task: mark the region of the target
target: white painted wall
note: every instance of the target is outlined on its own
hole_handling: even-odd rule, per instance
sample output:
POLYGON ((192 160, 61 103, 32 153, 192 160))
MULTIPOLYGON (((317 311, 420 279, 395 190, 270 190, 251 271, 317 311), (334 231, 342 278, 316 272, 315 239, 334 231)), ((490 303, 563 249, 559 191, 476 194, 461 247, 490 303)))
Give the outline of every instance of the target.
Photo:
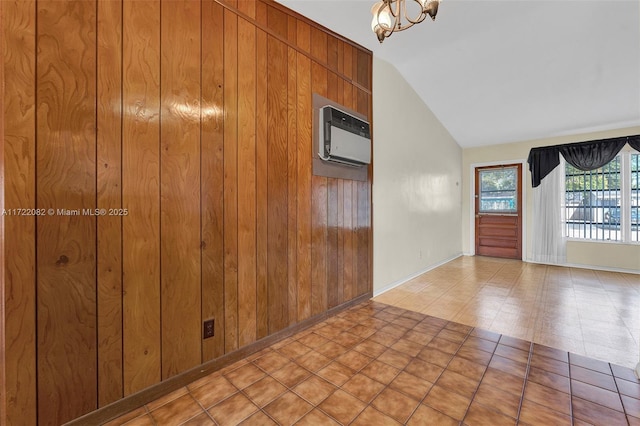
POLYGON ((421 272, 460 255, 462 251, 461 221, 462 185, 462 150, 444 127, 403 78, 392 64, 373 56, 373 128, 374 132, 373 227, 374 248, 373 259, 373 288, 375 295, 421 272))
MULTIPOLYGON (((471 185, 473 164, 492 163, 503 161, 526 161, 531 147, 545 146, 608 138, 636 134, 640 133, 640 126, 622 129, 576 135, 547 138, 538 140, 465 149, 463 153, 463 168, 462 189, 463 193, 462 214, 462 245, 464 254, 470 254, 473 250, 473 214, 471 201, 472 191, 471 185)), ((571 265, 636 272, 640 272, 640 244, 616 244, 608 242, 594 242, 570 240, 567 244, 567 264, 571 265)), ((524 232, 526 244, 523 248, 525 261, 531 260, 531 250, 533 238, 532 232, 533 214, 533 192, 531 188, 531 176, 527 166, 523 177, 526 189, 524 203, 526 218, 524 225, 524 232)))

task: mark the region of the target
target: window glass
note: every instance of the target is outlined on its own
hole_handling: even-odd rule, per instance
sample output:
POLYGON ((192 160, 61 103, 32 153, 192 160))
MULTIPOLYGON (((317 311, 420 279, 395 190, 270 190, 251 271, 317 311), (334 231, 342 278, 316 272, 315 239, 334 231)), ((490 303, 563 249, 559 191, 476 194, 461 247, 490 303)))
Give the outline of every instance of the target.
POLYGON ((619 155, 613 160, 601 168, 595 170, 584 172, 575 168, 567 163, 565 171, 566 182, 565 205, 565 219, 566 235, 571 238, 617 241, 621 241, 621 222, 620 217, 621 209, 621 159, 619 155))
POLYGON ((640 241, 640 154, 631 154, 630 161, 630 186, 631 190, 630 203, 630 214, 631 236, 631 241, 638 242, 640 241))
POLYGON ((517 213, 517 168, 513 167, 502 168, 490 169, 480 171, 480 212, 489 213, 493 212, 500 213, 517 213))

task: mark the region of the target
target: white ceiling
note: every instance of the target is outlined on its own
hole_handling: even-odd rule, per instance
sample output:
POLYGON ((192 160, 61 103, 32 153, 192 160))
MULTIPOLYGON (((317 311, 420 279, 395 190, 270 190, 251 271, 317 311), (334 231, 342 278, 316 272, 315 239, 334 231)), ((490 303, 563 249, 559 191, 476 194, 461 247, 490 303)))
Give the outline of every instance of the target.
POLYGON ((373 51, 374 55, 393 64, 462 147, 480 146, 640 125, 640 0, 445 0, 441 3, 436 21, 428 19, 408 30, 394 34, 380 45, 370 27, 370 9, 375 0, 277 0, 282 4, 373 51))

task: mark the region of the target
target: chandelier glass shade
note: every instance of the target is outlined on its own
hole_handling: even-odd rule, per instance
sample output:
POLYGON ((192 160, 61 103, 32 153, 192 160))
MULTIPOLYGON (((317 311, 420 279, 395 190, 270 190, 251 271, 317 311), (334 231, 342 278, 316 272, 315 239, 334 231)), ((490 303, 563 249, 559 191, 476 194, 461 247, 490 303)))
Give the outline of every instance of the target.
POLYGON ((435 20, 440 0, 381 0, 374 4, 371 10, 373 16, 372 23, 372 29, 381 43, 395 31, 401 31, 409 28, 416 24, 421 22, 428 16, 435 20))

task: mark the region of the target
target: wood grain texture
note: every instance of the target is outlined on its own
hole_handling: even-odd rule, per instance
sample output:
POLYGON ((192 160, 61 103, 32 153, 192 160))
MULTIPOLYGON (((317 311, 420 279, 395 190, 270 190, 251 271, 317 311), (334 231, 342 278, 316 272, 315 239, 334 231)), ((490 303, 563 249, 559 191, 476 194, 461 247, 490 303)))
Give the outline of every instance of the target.
MULTIPOLYGON (((311 160, 313 155, 312 142, 312 127, 313 117, 311 83, 311 62, 309 58, 298 52, 297 57, 297 93, 297 198, 297 282, 298 286, 297 297, 298 321, 311 317, 311 243, 312 181, 312 169, 311 160)), ((301 26, 298 26, 298 41, 301 39, 300 30, 301 26)), ((309 33, 307 29, 307 41, 309 38, 309 33)))
POLYGON ((238 165, 239 171, 238 176, 238 329, 239 347, 244 346, 255 341, 257 336, 256 329, 257 265, 256 252, 256 31, 255 26, 243 19, 238 19, 238 50, 243 53, 238 56, 238 165))
POLYGON ((345 300, 344 293, 344 288, 345 284, 344 279, 345 260, 344 251, 344 235, 346 231, 344 224, 344 203, 345 179, 338 179, 337 207, 336 205, 337 215, 338 230, 337 237, 337 245, 339 253, 337 261, 337 267, 338 271, 337 280, 337 298, 338 302, 345 300))
POLYGON ((201 228, 202 247, 201 254, 202 276, 201 296, 202 300, 202 320, 214 319, 216 332, 213 337, 202 341, 202 362, 210 361, 224 354, 225 321, 224 308, 224 63, 221 59, 224 53, 223 39, 217 30, 216 24, 224 19, 224 8, 213 0, 205 0, 202 4, 202 82, 201 105, 202 109, 201 128, 202 141, 201 150, 201 228))
POLYGON ((339 275, 343 275, 340 266, 340 257, 339 236, 340 230, 338 214, 338 194, 339 180, 334 178, 327 178, 327 263, 327 304, 329 308, 337 306, 339 302, 339 275))
POLYGON ((160 2, 156 0, 148 1, 124 1, 123 8, 123 150, 122 156, 123 204, 130 212, 123 220, 123 330, 124 394, 129 395, 160 381, 161 377, 160 279, 160 2))
POLYGON ((357 182, 357 189, 357 250, 356 254, 357 258, 357 294, 360 295, 364 294, 370 290, 369 284, 371 276, 370 271, 370 250, 371 242, 370 238, 371 234, 370 221, 370 195, 368 182, 357 182))
POLYGON ((267 95, 268 109, 268 237, 267 245, 268 273, 269 334, 285 328, 288 324, 288 302, 287 231, 288 190, 287 173, 287 72, 288 63, 287 46, 276 38, 269 36, 267 42, 268 62, 268 91, 267 95))
POLYGON ((96 105, 96 4, 92 1, 60 2, 42 1, 37 3, 37 50, 36 103, 37 207, 64 211, 54 215, 40 216, 37 220, 37 311, 38 401, 48 401, 38 405, 39 422, 54 424, 63 423, 97 408, 96 287, 96 217, 80 214, 82 209, 94 209, 96 205, 96 105))
MULTIPOLYGON (((288 201, 287 212, 288 221, 287 226, 288 233, 287 237, 288 315, 287 321, 289 325, 296 323, 298 315, 297 286, 297 172, 297 86, 297 55, 296 50, 290 47, 286 50, 288 55, 287 106, 287 200, 288 201)), ((295 19, 292 23, 292 17, 289 17, 289 37, 295 39, 295 19)))
POLYGON ((238 78, 237 72, 238 60, 238 16, 228 10, 224 10, 224 115, 225 119, 224 132, 224 262, 225 270, 224 275, 225 283, 224 287, 225 301, 225 353, 230 352, 238 348, 238 187, 238 165, 237 161, 238 151, 238 78))
POLYGON ((161 309, 162 331, 162 378, 166 379, 201 363, 201 333, 200 206, 200 65, 200 27, 192 23, 200 21, 200 3, 190 0, 161 2, 161 171, 161 309))
MULTIPOLYGON (((257 292, 256 315, 256 328, 257 338, 263 338, 269 334, 268 280, 268 98, 268 77, 267 34, 261 30, 257 30, 256 39, 256 248, 257 252, 256 279, 257 292)), ((266 5, 263 9, 266 21, 266 5)))
POLYGON ((267 28, 281 38, 286 40, 288 36, 288 18, 286 14, 281 10, 275 7, 271 6, 267 6, 267 28))
MULTIPOLYGON (((4 208, 35 208, 35 151, 36 147, 35 128, 35 100, 36 24, 35 1, 2 2, 0 18, 2 27, 4 78, 2 150, 4 158, 3 171, 4 208)), ((34 216, 4 216, 4 243, 5 253, 10 253, 2 264, 4 281, 4 310, 2 319, 5 333, 5 381, 2 385, 7 402, 6 420, 8 424, 35 424, 37 411, 36 366, 36 301, 35 246, 36 222, 34 216)))
POLYGON ((353 244, 353 223, 352 219, 353 189, 353 181, 344 181, 343 216, 343 227, 344 231, 343 236, 343 263, 344 299, 349 300, 354 297, 354 280, 353 271, 354 267, 353 244))
POLYGON ((250 18, 255 19, 256 17, 256 0, 238 0, 237 6, 239 11, 244 14, 248 16, 250 18))
MULTIPOLYGON (((99 0, 97 6, 97 183, 97 207, 109 211, 122 208, 122 112, 121 108, 122 88, 122 3, 104 0, 99 0)), ((97 218, 97 249, 98 343, 98 406, 102 407, 123 397, 123 382, 122 347, 123 335, 122 312, 122 215, 108 215, 97 218)))

